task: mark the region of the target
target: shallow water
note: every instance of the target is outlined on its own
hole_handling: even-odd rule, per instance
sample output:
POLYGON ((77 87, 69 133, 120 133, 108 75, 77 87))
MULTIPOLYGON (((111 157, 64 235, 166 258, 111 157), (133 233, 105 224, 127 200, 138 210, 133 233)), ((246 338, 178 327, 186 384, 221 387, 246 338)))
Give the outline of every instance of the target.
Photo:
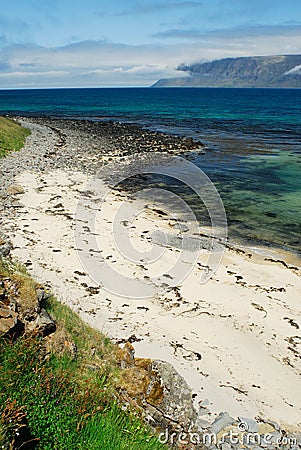
MULTIPOLYGON (((301 90, 285 89, 175 89, 123 88, 121 89, 65 89, 0 91, 0 113, 4 114, 88 118, 95 120, 115 120, 138 123, 149 128, 192 137, 199 139, 207 145, 205 155, 193 154, 192 159, 214 182, 224 202, 228 218, 230 236, 234 239, 291 249, 301 254, 301 90)), ((187 191, 186 196, 194 206, 200 220, 206 224, 207 219, 203 206, 187 191)))

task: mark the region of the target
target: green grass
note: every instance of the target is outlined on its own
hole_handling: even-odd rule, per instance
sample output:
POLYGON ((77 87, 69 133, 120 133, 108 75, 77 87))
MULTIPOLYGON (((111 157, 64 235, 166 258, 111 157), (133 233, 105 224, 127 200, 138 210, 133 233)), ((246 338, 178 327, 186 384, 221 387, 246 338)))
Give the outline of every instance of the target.
MULTIPOLYGON (((57 321, 57 332, 45 339, 35 335, 21 337, 14 342, 0 338, 0 448, 17 448, 16 433, 27 433, 26 441, 32 439, 32 445, 24 448, 34 448, 46 450, 71 450, 75 449, 92 450, 161 450, 166 449, 143 423, 137 411, 123 411, 118 401, 118 392, 113 384, 120 370, 114 356, 114 346, 107 337, 89 327, 74 313, 67 307, 59 303, 55 298, 51 297, 45 304, 46 308, 57 321), (76 342, 77 350, 76 359, 70 352, 66 343, 76 342), (92 363, 98 367, 97 371, 91 370, 92 363), (15 440, 15 447, 11 446, 15 440)), ((9 277, 13 282, 17 282, 22 295, 34 296, 34 286, 33 281, 20 266, 0 259, 0 280, 9 277)))
POLYGON ((6 438, 5 428, 4 427, 2 423, 0 423, 0 448, 5 448, 6 438))
POLYGON ((7 444, 13 439, 15 433, 19 427, 18 422, 14 420, 20 410, 24 412, 32 438, 37 438, 39 443, 37 448, 66 450, 77 449, 95 450, 132 449, 160 449, 164 448, 158 441, 133 413, 126 413, 122 411, 118 404, 111 399, 106 392, 107 384, 107 379, 96 374, 88 374, 79 370, 79 365, 63 357, 52 355, 48 362, 41 358, 41 340, 20 338, 15 344, 1 341, 0 374, 0 399, 2 419, 7 430, 7 444))
POLYGON ((0 117, 0 157, 6 156, 9 152, 13 151, 17 151, 21 149, 24 145, 25 139, 31 132, 27 129, 22 127, 17 123, 13 120, 4 117, 0 117))

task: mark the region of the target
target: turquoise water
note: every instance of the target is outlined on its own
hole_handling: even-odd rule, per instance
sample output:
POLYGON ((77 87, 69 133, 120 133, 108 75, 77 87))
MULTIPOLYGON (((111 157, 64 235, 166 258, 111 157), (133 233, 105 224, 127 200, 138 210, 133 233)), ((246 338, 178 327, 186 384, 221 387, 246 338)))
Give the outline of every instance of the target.
POLYGON ((225 204, 229 223, 230 235, 233 239, 279 246, 301 253, 301 90, 285 89, 205 89, 191 88, 187 89, 113 88, 111 89, 64 89, 0 91, 0 113, 4 114, 88 118, 95 120, 114 120, 137 123, 149 128, 197 138, 204 142, 207 147, 205 155, 194 155, 194 162, 205 171, 216 185, 225 204))
POLYGON ((280 247, 293 249, 300 253, 301 245, 300 239, 301 233, 301 153, 294 153, 287 151, 280 151, 272 154, 256 155, 240 158, 235 166, 224 170, 225 166, 221 164, 219 168, 207 168, 207 173, 215 182, 228 213, 228 220, 232 237, 238 237, 242 240, 247 240, 252 243, 257 240, 266 245, 275 244, 280 247))

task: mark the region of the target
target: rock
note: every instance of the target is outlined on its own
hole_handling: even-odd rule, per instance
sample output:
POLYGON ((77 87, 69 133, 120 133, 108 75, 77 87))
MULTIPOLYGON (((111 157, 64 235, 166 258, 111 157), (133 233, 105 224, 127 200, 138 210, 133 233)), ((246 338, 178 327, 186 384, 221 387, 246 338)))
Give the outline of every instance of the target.
POLYGON ((229 443, 226 442, 221 445, 221 450, 231 450, 232 447, 231 446, 229 443))
POLYGON ((10 308, 6 306, 1 302, 0 305, 0 335, 5 336, 11 333, 16 326, 18 321, 18 317, 16 312, 12 311, 10 308))
POLYGON ((0 236, 0 257, 5 257, 9 256, 11 249, 12 251, 13 246, 11 242, 4 237, 0 236))
POLYGON ((56 325, 54 321, 45 309, 41 309, 41 310, 33 324, 34 333, 35 332, 42 334, 44 337, 56 331, 56 325))
POLYGON ((36 290, 37 300, 35 308, 37 313, 40 313, 41 309, 42 308, 45 301, 50 297, 49 293, 42 287, 37 287, 36 290))
POLYGON ((239 417, 239 419, 240 423, 245 425, 245 431, 248 432, 253 433, 257 433, 259 430, 259 426, 257 422, 253 419, 249 419, 244 417, 239 417))
POLYGON ((190 229, 189 228, 186 224, 182 223, 177 223, 173 225, 173 228, 178 230, 182 232, 186 232, 190 229))
POLYGON ((115 351, 115 356, 116 360, 120 365, 123 370, 127 367, 131 367, 133 366, 135 361, 134 357, 135 351, 133 346, 130 342, 126 342, 123 348, 117 347, 115 351))
POLYGON ((212 433, 217 434, 228 426, 229 426, 235 423, 236 421, 232 417, 231 418, 227 412, 221 412, 216 418, 212 425, 210 430, 211 430, 212 433))
POLYGON ((197 420, 196 418, 195 426, 199 432, 202 429, 208 429, 211 425, 212 424, 208 421, 201 418, 203 417, 198 416, 197 420))
POLYGON ((155 360, 152 363, 152 369, 158 373, 163 387, 163 401, 160 405, 160 409, 162 413, 173 421, 180 422, 185 427, 189 427, 189 424, 196 419, 196 412, 193 406, 192 391, 185 380, 175 369, 172 365, 165 361, 155 360))
POLYGON ((275 433, 270 433, 268 434, 269 438, 269 442, 270 444, 274 444, 274 445, 279 443, 280 442, 281 442, 282 437, 282 433, 280 432, 273 432, 275 433))
POLYGON ((301 446, 301 433, 295 434, 297 433, 293 433, 290 437, 290 438, 294 439, 296 444, 300 446, 301 446))
POLYGON ((117 387, 126 392, 129 397, 139 404, 143 404, 145 400, 149 403, 156 405, 162 401, 162 392, 157 392, 158 384, 154 385, 149 368, 150 366, 150 360, 145 360, 144 364, 142 364, 142 360, 137 359, 139 360, 135 360, 139 363, 139 365, 135 364, 130 367, 125 367, 120 374, 118 381, 117 387))
POLYGON ((11 195, 22 194, 26 193, 25 192, 22 186, 18 185, 9 185, 7 189, 7 193, 11 195))
POLYGON ((48 294, 46 292, 44 288, 40 287, 38 287, 37 289, 36 287, 37 300, 39 304, 41 303, 48 298, 48 294))
POLYGON ((206 415, 211 412, 209 410, 209 409, 205 407, 201 407, 198 412, 198 417, 206 415))
POLYGON ((281 427, 274 421, 270 420, 262 420, 262 422, 267 424, 274 428, 275 430, 280 432, 281 431, 281 427))

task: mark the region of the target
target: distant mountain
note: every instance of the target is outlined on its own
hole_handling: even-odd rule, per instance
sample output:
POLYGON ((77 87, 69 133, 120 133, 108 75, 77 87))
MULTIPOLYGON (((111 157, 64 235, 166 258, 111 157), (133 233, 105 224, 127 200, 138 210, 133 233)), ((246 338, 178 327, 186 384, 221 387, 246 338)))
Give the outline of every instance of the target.
POLYGON ((227 87, 240 88, 245 87, 258 88, 262 87, 269 88, 301 88, 301 55, 281 55, 277 56, 269 56, 249 57, 229 58, 207 62, 188 65, 180 65, 177 70, 189 73, 188 77, 166 79, 162 79, 156 82, 152 87, 227 87))

